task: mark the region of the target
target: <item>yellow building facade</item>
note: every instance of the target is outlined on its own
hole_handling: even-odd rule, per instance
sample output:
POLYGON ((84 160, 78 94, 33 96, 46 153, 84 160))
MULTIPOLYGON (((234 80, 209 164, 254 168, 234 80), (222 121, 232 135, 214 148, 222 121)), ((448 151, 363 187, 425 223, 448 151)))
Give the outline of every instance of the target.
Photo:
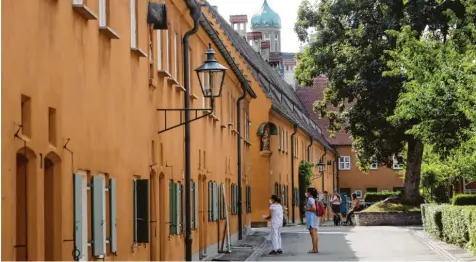
MULTIPOLYGON (((2 248, 2 260, 184 260, 184 126, 158 133, 182 120, 180 113, 165 113, 157 109, 183 108, 184 96, 182 38, 194 25, 184 0, 168 0, 164 2, 167 9, 167 30, 153 30, 147 23, 148 0, 97 0, 49 1, 6 0, 2 2, 2 248)), ((232 240, 236 239, 239 227, 246 231, 250 223, 250 201, 238 202, 238 142, 241 146, 242 199, 249 199, 251 195, 251 149, 249 125, 250 103, 255 95, 249 83, 237 66, 209 22, 202 19, 198 32, 190 38, 190 69, 195 69, 205 61, 204 52, 211 46, 216 52, 215 57, 219 63, 227 67, 222 96, 216 99, 214 113, 191 124, 192 194, 192 250, 195 259, 209 257, 216 253, 227 223, 232 240), (242 224, 238 225, 238 211, 242 208, 242 224)), ((191 72, 191 108, 208 108, 209 100, 203 97, 196 74, 191 72)))
POLYGON ((216 24, 215 28, 219 34, 226 37, 222 38, 237 63, 241 65, 245 75, 249 76, 250 84, 258 97, 250 104, 250 128, 251 132, 250 145, 251 171, 249 172, 252 190, 251 203, 251 221, 253 226, 265 226, 266 222, 262 216, 268 214, 268 199, 272 194, 276 194, 282 199, 282 203, 287 209, 288 222, 299 223, 301 209, 304 203, 304 191, 299 192, 299 165, 303 162, 312 162, 317 164, 321 158, 326 164, 324 172, 320 173, 315 167, 314 172, 315 176, 311 184, 321 192, 325 190, 331 192, 334 185, 334 162, 336 158, 336 152, 327 142, 318 126, 310 120, 307 112, 291 86, 286 83, 281 77, 233 28, 218 12, 215 8, 207 4, 205 13, 208 19, 216 24))

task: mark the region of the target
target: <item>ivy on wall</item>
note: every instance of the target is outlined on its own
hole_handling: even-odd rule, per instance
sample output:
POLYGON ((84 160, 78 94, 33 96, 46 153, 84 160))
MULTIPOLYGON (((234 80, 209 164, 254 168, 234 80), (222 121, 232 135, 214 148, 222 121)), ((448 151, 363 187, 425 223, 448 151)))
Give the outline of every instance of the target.
POLYGON ((314 164, 311 162, 302 162, 299 166, 299 174, 301 178, 302 176, 304 183, 304 188, 306 189, 310 187, 311 185, 311 181, 314 174, 313 175, 313 170, 314 164))

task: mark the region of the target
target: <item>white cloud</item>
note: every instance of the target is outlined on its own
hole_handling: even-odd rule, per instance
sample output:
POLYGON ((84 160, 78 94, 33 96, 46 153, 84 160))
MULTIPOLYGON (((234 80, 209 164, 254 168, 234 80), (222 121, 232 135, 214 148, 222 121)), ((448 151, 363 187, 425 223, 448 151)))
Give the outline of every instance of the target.
MULTIPOLYGON (((299 52, 299 41, 293 29, 297 18, 297 13, 299 5, 302 0, 268 0, 268 3, 272 9, 280 15, 282 24, 281 35, 282 33, 282 52, 299 52)), ((228 21, 230 16, 230 15, 247 14, 249 20, 251 20, 252 15, 260 11, 262 5, 265 0, 207 0, 212 5, 216 5, 220 14, 228 21)))

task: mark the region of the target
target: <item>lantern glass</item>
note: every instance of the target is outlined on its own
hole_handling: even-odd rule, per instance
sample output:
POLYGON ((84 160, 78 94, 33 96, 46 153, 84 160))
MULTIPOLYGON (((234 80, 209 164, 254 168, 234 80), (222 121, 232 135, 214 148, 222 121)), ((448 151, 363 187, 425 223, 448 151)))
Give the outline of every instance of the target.
POLYGON ((318 168, 318 171, 322 173, 323 172, 325 171, 325 165, 323 161, 322 160, 317 164, 318 168))
POLYGON ((227 68, 217 62, 214 56, 215 53, 210 44, 208 49, 205 53, 207 57, 206 61, 199 67, 195 70, 197 74, 202 92, 204 97, 211 98, 220 97, 224 81, 225 75, 227 68))

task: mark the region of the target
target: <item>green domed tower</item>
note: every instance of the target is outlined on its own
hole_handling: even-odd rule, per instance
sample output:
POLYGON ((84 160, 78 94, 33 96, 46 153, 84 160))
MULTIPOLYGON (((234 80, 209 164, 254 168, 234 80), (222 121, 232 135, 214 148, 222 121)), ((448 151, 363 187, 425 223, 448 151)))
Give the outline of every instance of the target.
POLYGON ((267 2, 267 0, 265 0, 260 11, 256 14, 252 16, 251 23, 251 30, 267 28, 281 29, 281 19, 279 15, 273 10, 271 8, 267 2))

